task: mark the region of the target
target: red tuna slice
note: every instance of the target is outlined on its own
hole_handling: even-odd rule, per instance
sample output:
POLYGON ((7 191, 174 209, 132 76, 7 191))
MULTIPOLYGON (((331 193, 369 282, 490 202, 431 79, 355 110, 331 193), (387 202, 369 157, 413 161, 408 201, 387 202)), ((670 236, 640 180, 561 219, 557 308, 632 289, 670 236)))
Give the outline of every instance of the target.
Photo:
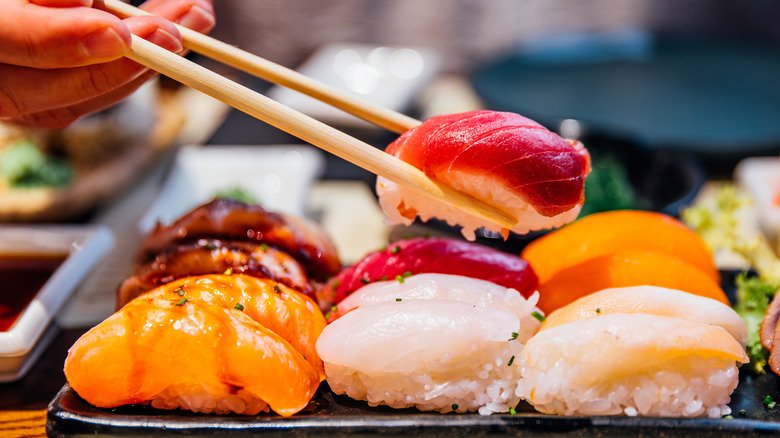
POLYGON ((458 182, 464 174, 482 178, 489 176, 528 203, 541 215, 551 217, 570 210, 584 202, 584 181, 590 170, 589 154, 580 143, 573 143, 563 139, 534 121, 514 113, 489 111, 476 111, 459 114, 432 117, 417 127, 405 133, 388 146, 386 151, 422 170, 429 177, 451 185, 458 182))
POLYGON ((376 281, 393 280, 398 276, 423 273, 435 273, 459 275, 486 280, 510 288, 516 289, 526 298, 530 297, 538 286, 538 280, 530 265, 519 256, 507 253, 480 244, 449 238, 427 237, 419 237, 393 242, 385 248, 368 254, 357 263, 343 270, 333 278, 318 292, 318 302, 338 303, 350 294, 366 284, 376 281))

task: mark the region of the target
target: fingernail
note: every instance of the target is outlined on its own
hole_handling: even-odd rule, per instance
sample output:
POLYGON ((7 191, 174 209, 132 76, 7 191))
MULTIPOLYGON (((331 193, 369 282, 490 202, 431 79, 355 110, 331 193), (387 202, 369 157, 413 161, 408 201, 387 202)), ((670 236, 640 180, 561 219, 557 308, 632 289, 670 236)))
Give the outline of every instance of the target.
POLYGON ((81 43, 83 51, 86 55, 93 57, 108 57, 121 56, 126 52, 128 48, 125 42, 115 30, 109 27, 107 27, 92 32, 85 36, 81 43))
POLYGON ((144 37, 151 42, 170 51, 174 52, 178 52, 184 49, 183 48, 180 39, 172 35, 172 34, 161 28, 157 28, 154 32, 144 37))
POLYGON ((187 13, 186 13, 176 22, 180 25, 197 31, 203 31, 211 29, 215 23, 213 15, 201 7, 197 6, 192 6, 187 13))

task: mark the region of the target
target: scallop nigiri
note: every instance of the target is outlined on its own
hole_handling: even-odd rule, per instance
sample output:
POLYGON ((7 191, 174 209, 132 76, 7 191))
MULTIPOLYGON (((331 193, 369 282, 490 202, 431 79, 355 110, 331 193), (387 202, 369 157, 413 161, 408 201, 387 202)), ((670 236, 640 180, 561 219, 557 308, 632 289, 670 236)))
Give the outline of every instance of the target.
POLYGON ((610 288, 583 297, 547 315, 540 330, 545 330, 572 321, 597 317, 613 313, 639 313, 675 317, 721 327, 732 335, 744 347, 747 340, 747 329, 744 321, 734 309, 716 300, 673 289, 646 285, 632 287, 610 288))
POLYGON ((510 231, 523 234, 533 230, 556 227, 576 219, 584 200, 584 181, 590 170, 589 154, 582 144, 565 140, 536 122, 514 113, 488 111, 477 111, 465 113, 433 117, 403 134, 386 148, 387 152, 420 169, 429 177, 502 209, 519 220, 512 230, 506 230, 395 184, 381 177, 377 179, 377 191, 383 209, 391 221, 408 225, 419 216, 424 222, 435 217, 445 220, 451 225, 460 225, 463 235, 470 240, 475 240, 475 229, 482 227, 506 235, 510 231))
POLYGON ((742 346, 730 333, 720 327, 705 323, 658 315, 613 313, 566 323, 541 331, 528 341, 517 361, 523 372, 516 393, 541 412, 565 415, 607 415, 680 416, 684 417, 703 416, 718 418, 731 412, 728 406, 730 396, 738 382, 738 364, 749 361, 742 346))
POLYGON ((404 300, 373 304, 355 309, 327 326, 317 342, 317 350, 324 362, 328 385, 336 393, 367 401, 370 406, 385 405, 396 408, 415 407, 423 411, 456 412, 477 411, 484 414, 507 411, 520 401, 514 391, 521 376, 513 359, 520 354, 523 345, 515 338, 521 328, 519 319, 510 312, 498 309, 477 307, 469 303, 444 300, 404 300))
POLYGON ((507 311, 515 315, 521 323, 517 338, 523 344, 539 329, 541 322, 532 314, 536 311, 535 304, 538 299, 537 293, 527 300, 518 291, 484 280, 449 274, 419 274, 405 278, 373 283, 365 286, 349 296, 337 305, 330 316, 330 322, 357 308, 382 302, 418 300, 450 300, 468 303, 478 307, 499 309, 507 311))
POLYGON ((114 408, 122 405, 144 403, 160 409, 185 409, 202 413, 234 413, 251 415, 271 409, 282 416, 290 416, 306 407, 315 393, 320 381, 318 374, 302 355, 283 339, 254 321, 240 311, 223 306, 215 306, 196 301, 155 299, 139 297, 83 335, 70 349, 64 368, 68 383, 77 394, 92 405, 103 408, 114 408))
POLYGON ((143 295, 144 298, 156 298, 177 301, 183 299, 202 302, 213 305, 220 305, 242 311, 250 318, 284 339, 303 355, 308 362, 324 377, 322 362, 315 351, 315 343, 326 324, 325 318, 313 300, 299 292, 273 280, 240 274, 231 275, 209 275, 185 277, 152 290, 143 295))

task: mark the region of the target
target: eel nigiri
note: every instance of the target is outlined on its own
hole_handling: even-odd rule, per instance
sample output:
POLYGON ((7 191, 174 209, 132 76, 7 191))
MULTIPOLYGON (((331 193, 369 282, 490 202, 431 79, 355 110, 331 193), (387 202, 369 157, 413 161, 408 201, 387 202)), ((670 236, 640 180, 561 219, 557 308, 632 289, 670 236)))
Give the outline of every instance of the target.
POLYGON ((565 323, 539 332, 527 342, 517 361, 523 372, 516 393, 541 412, 565 415, 611 415, 676 416, 689 417, 705 415, 712 418, 719 418, 731 412, 728 406, 731 394, 738 384, 738 363, 746 363, 748 359, 742 346, 732 335, 720 327, 705 323, 689 321, 675 317, 637 313, 633 314, 614 313, 565 323))
POLYGON ((182 300, 203 302, 212 305, 219 305, 242 311, 250 318, 284 339, 303 355, 308 362, 324 377, 322 362, 315 351, 315 343, 326 324, 325 318, 314 301, 297 291, 270 279, 238 274, 230 275, 209 275, 185 277, 147 292, 143 297, 178 301, 182 300))
POLYGON ((519 256, 498 250, 484 245, 451 238, 427 237, 418 237, 395 241, 383 249, 372 252, 328 281, 317 293, 319 303, 337 303, 367 284, 384 279, 395 279, 397 275, 428 273, 454 274, 486 280, 519 291, 526 299, 533 294, 538 284, 537 278, 529 263, 519 256))
POLYGON ((157 224, 155 228, 146 235, 141 245, 140 256, 141 261, 150 260, 175 244, 187 243, 203 238, 241 239, 259 243, 263 243, 289 253, 303 265, 312 279, 322 281, 339 272, 342 267, 334 244, 319 225, 303 218, 266 211, 260 206, 226 198, 218 198, 192 210, 169 225, 157 224))
POLYGON ((317 342, 317 350, 324 362, 328 384, 335 393, 366 401, 370 406, 385 405, 395 408, 415 407, 424 411, 453 412, 478 411, 482 414, 507 411, 520 401, 515 392, 521 375, 513 359, 521 353, 522 345, 514 336, 521 328, 519 319, 510 312, 493 308, 481 308, 465 302, 432 299, 384 302, 357 308, 327 326, 317 342))
POLYGON ((320 384, 319 374, 288 342, 235 309, 176 298, 168 300, 139 297, 84 334, 70 349, 64 366, 65 376, 72 389, 87 402, 101 408, 112 408, 129 404, 147 403, 158 409, 185 409, 201 413, 233 413, 253 415, 270 409, 282 416, 290 416, 306 407, 320 384))
POLYGON ((159 254, 152 260, 137 267, 133 273, 122 282, 117 291, 117 309, 140 294, 182 277, 198 275, 223 273, 229 270, 235 273, 243 273, 261 278, 268 277, 309 295, 314 296, 314 288, 303 267, 298 261, 285 252, 269 246, 253 242, 237 241, 227 241, 219 239, 200 239, 193 243, 176 245, 159 254))
POLYGON ((382 208, 391 221, 409 225, 418 215, 423 222, 435 217, 445 220, 451 225, 460 225, 463 235, 470 240, 475 240, 475 229, 483 227, 506 236, 511 231, 522 234, 535 230, 560 226, 575 219, 584 201, 584 181, 590 170, 589 154, 582 144, 565 140, 536 122, 514 113, 489 111, 476 111, 464 113, 433 117, 403 134, 386 148, 387 152, 420 169, 428 176, 505 211, 519 220, 512 230, 504 229, 393 183, 383 178, 378 178, 376 186, 382 208))

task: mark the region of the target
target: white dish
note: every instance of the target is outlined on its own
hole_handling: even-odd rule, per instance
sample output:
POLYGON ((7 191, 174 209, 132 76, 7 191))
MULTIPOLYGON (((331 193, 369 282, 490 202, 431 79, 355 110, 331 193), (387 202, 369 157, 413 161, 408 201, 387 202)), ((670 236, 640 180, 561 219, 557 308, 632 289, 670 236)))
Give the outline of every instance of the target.
MULTIPOLYGON (((65 258, 40 289, 33 300, 25 308, 17 320, 8 330, 0 332, 0 382, 14 381, 24 376, 40 354, 48 345, 56 333, 56 326, 51 324, 55 315, 81 282, 111 248, 114 244, 114 237, 108 228, 101 226, 67 225, 30 225, 28 226, 0 226, 0 255, 5 256, 34 255, 63 255, 65 258)), ((6 286, 0 285, 0 294, 13 294, 14 290, 5 290, 6 286)))
MULTIPOLYGON (((441 63, 439 55, 431 49, 423 47, 395 47, 355 44, 329 44, 320 48, 296 70, 300 73, 353 97, 373 103, 379 106, 401 112, 406 111, 426 85, 431 83, 439 72, 441 63)), ((376 128, 372 124, 306 95, 285 87, 276 86, 269 89, 268 96, 275 100, 317 119, 333 125, 362 128, 376 128)))
POLYGON ((248 194, 267 210, 300 216, 304 216, 307 197, 314 180, 320 176, 324 170, 325 161, 323 153, 311 146, 297 145, 258 146, 213 146, 203 147, 189 146, 180 148, 164 186, 158 196, 138 223, 142 235, 152 230, 158 222, 167 225, 194 208, 209 201, 222 192, 238 189, 248 194))

